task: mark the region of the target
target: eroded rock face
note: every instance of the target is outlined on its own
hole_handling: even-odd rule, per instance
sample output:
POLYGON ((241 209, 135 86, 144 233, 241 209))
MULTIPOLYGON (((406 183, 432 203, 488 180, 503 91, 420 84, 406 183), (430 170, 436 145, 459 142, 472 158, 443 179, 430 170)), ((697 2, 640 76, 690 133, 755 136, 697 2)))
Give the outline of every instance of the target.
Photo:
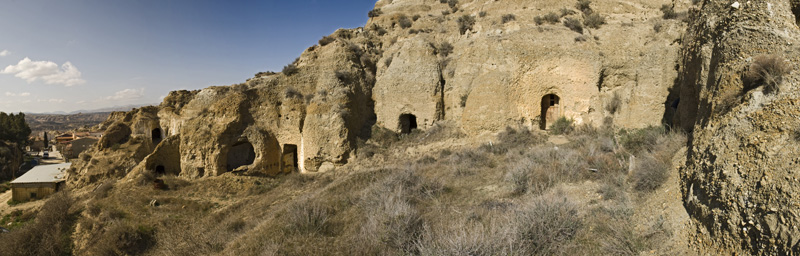
POLYGON ((680 79, 680 103, 676 119, 683 129, 693 130, 686 166, 681 172, 685 206, 697 230, 690 241, 699 253, 755 255, 773 255, 800 254, 800 199, 797 195, 800 191, 800 150, 797 133, 800 122, 800 98, 797 71, 784 75, 777 91, 766 90, 763 83, 746 86, 743 76, 759 55, 773 55, 796 71, 800 54, 797 49, 800 37, 791 1, 740 1, 738 7, 731 6, 731 1, 707 0, 692 8, 689 29, 684 37, 680 79))
POLYGON ((675 62, 680 45, 675 43, 685 26, 680 20, 662 20, 660 6, 671 2, 637 0, 592 3, 592 9, 606 18, 606 23, 597 28, 587 28, 581 33, 570 30, 560 22, 553 24, 535 24, 534 17, 569 9, 563 18, 584 19, 574 2, 552 1, 501 1, 487 0, 465 1, 453 7, 437 1, 396 0, 376 2, 383 14, 370 19, 364 28, 341 29, 307 50, 282 73, 260 73, 243 84, 210 87, 201 90, 171 92, 158 107, 147 108, 128 113, 115 113, 102 127, 110 127, 109 136, 100 148, 86 155, 87 163, 76 165, 77 173, 87 173, 92 161, 98 162, 104 156, 125 155, 125 172, 165 172, 193 178, 219 175, 229 172, 247 175, 273 175, 289 171, 329 171, 353 158, 358 139, 368 139, 373 124, 398 132, 431 128, 437 120, 453 123, 471 135, 501 131, 508 126, 525 126, 535 129, 544 129, 561 116, 573 118, 578 124, 600 125, 610 120, 620 127, 634 128, 660 124, 676 77, 675 62), (122 125, 130 128, 130 141, 139 142, 135 148, 115 136, 127 134, 122 125), (467 15, 476 21, 469 29, 457 21, 467 15), (121 143, 126 153, 113 153, 110 147, 121 143), (515 19, 503 21, 505 14, 514 14, 515 19), (606 106, 615 101, 620 105, 612 109, 606 106))

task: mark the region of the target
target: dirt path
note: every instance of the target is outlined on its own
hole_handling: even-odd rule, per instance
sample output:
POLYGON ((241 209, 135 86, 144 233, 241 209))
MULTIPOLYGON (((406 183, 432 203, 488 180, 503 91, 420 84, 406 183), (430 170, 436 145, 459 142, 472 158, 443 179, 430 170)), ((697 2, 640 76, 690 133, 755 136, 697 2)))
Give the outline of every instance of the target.
POLYGON ((9 190, 1 194, 0 195, 0 216, 2 216, 6 214, 6 210, 10 207, 7 202, 11 199, 12 195, 12 192, 9 188, 9 190))

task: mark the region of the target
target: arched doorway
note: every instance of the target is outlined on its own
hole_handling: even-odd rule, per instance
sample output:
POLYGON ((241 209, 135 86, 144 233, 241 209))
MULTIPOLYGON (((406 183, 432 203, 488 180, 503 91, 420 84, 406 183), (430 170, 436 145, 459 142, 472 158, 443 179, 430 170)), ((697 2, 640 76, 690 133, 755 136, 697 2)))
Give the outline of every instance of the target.
POLYGON ((543 96, 541 102, 541 108, 540 129, 546 130, 548 126, 552 124, 561 116, 559 104, 560 99, 557 95, 553 94, 548 94, 543 96))
POLYGON ((233 145, 227 154, 227 170, 232 171, 239 167, 252 164, 255 159, 255 152, 252 144, 247 141, 242 141, 244 142, 239 142, 233 145))
POLYGON ((416 116, 415 116, 411 114, 402 114, 399 118, 399 124, 400 132, 404 134, 412 133, 411 132, 412 130, 417 129, 417 125, 416 116))
POLYGON ((151 134, 152 140, 155 143, 153 144, 158 144, 162 139, 163 138, 162 134, 162 130, 160 128, 156 128, 152 130, 151 134))

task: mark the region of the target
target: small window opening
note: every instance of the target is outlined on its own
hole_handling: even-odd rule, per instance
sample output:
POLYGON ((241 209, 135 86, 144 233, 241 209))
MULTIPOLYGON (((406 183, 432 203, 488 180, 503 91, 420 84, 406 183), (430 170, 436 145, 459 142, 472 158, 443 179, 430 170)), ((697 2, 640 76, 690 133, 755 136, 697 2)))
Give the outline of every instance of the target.
POLYGON ((163 165, 160 165, 156 166, 155 170, 156 174, 161 175, 162 175, 166 174, 166 170, 164 166, 163 165))

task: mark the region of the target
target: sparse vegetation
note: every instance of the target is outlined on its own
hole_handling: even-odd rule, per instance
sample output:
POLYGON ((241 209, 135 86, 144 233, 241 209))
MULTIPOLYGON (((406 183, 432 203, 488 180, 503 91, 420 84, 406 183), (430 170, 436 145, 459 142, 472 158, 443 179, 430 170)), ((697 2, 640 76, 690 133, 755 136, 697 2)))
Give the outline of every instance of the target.
POLYGON ((559 117, 549 128, 550 133, 557 135, 566 134, 570 133, 571 132, 575 129, 574 124, 574 120, 570 118, 564 117, 559 117))
POLYGON ((589 0, 578 0, 576 4, 576 8, 585 14, 590 14, 594 11, 591 8, 591 1, 589 0))
POLYGON ((566 18, 563 22, 564 25, 571 30, 582 34, 583 32, 583 26, 581 22, 577 19, 571 18, 566 18))
POLYGON ((674 7, 673 5, 669 4, 665 4, 661 6, 660 10, 661 10, 663 14, 662 17, 665 19, 674 19, 678 17, 678 14, 675 12, 674 7))
POLYGON ((282 69, 282 73, 287 76, 290 76, 295 74, 299 72, 299 68, 297 68, 295 64, 291 64, 284 66, 284 68, 282 69))
POLYGON ((575 14, 577 13, 573 10, 568 8, 563 8, 561 9, 560 10, 560 16, 563 17, 575 14))
POLYGON ((459 17, 457 21, 459 28, 460 34, 464 35, 467 31, 472 29, 475 23, 475 18, 469 15, 464 15, 460 17, 459 17))
POLYGON ((368 12, 368 17, 370 18, 374 18, 379 16, 383 14, 380 8, 376 8, 368 12))
POLYGON ((324 46, 329 44, 335 41, 336 39, 332 36, 326 36, 324 37, 318 41, 318 42, 320 46, 324 46))
POLYGON ((75 212, 71 210, 74 200, 67 192, 61 192, 53 195, 48 199, 33 221, 6 234, 0 234, 0 245, 5 255, 70 255, 72 250, 72 244, 71 235, 74 222, 76 217, 75 212))
POLYGON ((516 16, 512 14, 506 14, 502 16, 501 21, 504 24, 508 22, 516 20, 516 16))
POLYGON ((398 19, 398 21, 397 21, 401 28, 405 29, 411 27, 413 23, 406 15, 401 15, 398 19))
POLYGON ((765 92, 775 92, 779 90, 779 85, 783 82, 783 77, 791 72, 791 68, 784 59, 776 55, 760 55, 753 58, 753 61, 745 73, 743 78, 745 86, 745 92, 761 85, 765 85, 765 92))
POLYGON ((559 22, 561 17, 557 14, 553 12, 550 12, 543 17, 543 20, 551 24, 555 24, 559 22))
POLYGON ((612 115, 616 114, 619 109, 620 109, 622 102, 620 94, 617 92, 615 92, 610 100, 606 103, 605 107, 606 111, 607 111, 612 115))
POLYGON ((589 28, 599 29, 601 25, 605 24, 606 22, 605 18, 597 13, 593 13, 588 15, 584 18, 584 25, 589 28))
POLYGON ((443 42, 436 46, 436 50, 438 54, 444 57, 446 57, 451 53, 453 52, 454 47, 448 42, 443 42))
POLYGON ((486 11, 483 11, 479 12, 479 17, 483 18, 484 17, 488 14, 487 13, 486 11))

